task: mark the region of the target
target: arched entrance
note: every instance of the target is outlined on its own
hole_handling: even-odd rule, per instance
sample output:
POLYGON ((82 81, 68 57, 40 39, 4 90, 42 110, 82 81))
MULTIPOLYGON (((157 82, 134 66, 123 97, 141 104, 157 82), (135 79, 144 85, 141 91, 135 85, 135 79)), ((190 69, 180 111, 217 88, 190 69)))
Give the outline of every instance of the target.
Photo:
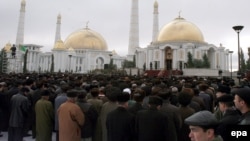
POLYGON ((96 69, 103 69, 104 67, 104 59, 102 57, 98 57, 96 60, 96 69))
POLYGON ((172 64, 173 56, 173 52, 171 48, 170 47, 166 47, 165 50, 165 60, 164 58, 165 62, 164 65, 165 63, 165 69, 168 70, 172 70, 172 64))

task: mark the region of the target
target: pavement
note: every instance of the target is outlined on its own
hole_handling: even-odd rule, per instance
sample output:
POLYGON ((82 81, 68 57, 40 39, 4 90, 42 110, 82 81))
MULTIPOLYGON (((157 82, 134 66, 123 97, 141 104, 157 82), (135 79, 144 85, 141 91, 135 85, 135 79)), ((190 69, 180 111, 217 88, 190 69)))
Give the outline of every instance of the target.
MULTIPOLYGON (((3 136, 1 138, 0 136, 0 141, 8 141, 8 132, 2 132, 3 136)), ((32 136, 27 136, 29 137, 25 137, 24 136, 23 141, 35 141, 35 139, 32 139, 32 136)), ((56 141, 56 134, 57 133, 53 132, 52 139, 52 141, 56 141)), ((31 130, 29 133, 31 134, 31 130)))

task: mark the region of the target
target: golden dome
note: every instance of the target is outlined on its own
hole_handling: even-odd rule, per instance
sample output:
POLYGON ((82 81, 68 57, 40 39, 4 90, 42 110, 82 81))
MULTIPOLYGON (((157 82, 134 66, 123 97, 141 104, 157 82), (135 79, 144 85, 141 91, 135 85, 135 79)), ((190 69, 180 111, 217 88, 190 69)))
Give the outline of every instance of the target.
POLYGON ((198 27, 192 23, 185 20, 184 18, 178 17, 169 23, 164 26, 160 31, 157 38, 157 41, 161 42, 168 41, 191 41, 200 42, 204 42, 203 34, 202 33, 198 27))
POLYGON ((57 41, 56 42, 53 49, 60 50, 66 50, 67 49, 64 44, 62 40, 61 39, 57 41))
POLYGON ((105 51, 107 50, 107 46, 106 42, 102 36, 98 33, 88 28, 84 28, 70 34, 65 41, 65 47, 68 48, 72 47, 74 49, 86 49, 101 50, 105 51))
POLYGON ((11 52, 11 51, 10 48, 11 50, 11 45, 9 41, 5 46, 4 49, 6 52, 11 52))

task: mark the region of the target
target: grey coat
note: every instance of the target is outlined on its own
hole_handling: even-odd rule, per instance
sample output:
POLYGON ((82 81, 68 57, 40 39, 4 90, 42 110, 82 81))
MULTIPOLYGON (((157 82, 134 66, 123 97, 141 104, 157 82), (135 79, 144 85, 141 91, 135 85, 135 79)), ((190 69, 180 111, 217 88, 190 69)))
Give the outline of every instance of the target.
POLYGON ((22 94, 18 93, 18 94, 12 96, 11 101, 11 113, 9 121, 9 126, 12 127, 23 127, 24 125, 25 119, 27 118, 30 106, 30 103, 27 97, 26 97, 22 94))

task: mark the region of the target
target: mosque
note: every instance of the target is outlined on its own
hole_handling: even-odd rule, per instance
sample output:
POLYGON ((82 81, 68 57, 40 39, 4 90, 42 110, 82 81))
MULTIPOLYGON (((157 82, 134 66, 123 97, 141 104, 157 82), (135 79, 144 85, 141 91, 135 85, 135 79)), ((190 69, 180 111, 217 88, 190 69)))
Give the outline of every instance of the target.
POLYGON ((111 51, 108 50, 108 45, 102 35, 86 26, 85 28, 78 30, 72 33, 63 41, 61 38, 61 15, 57 16, 55 40, 54 45, 50 52, 43 53, 39 50, 44 46, 33 44, 23 44, 24 36, 25 7, 26 3, 25 0, 21 0, 21 6, 16 41, 16 55, 13 57, 11 53, 15 44, 7 43, 4 48, 7 53, 7 72, 23 72, 24 61, 26 58, 26 69, 30 72, 50 72, 51 68, 55 72, 62 72, 87 73, 96 69, 105 69, 105 64, 109 64, 112 60, 117 69, 121 69, 124 61, 128 60, 132 61, 135 57, 136 64, 136 68, 141 70, 145 69, 147 70, 151 69, 160 70, 183 70, 185 75, 191 75, 197 73, 194 75, 202 75, 205 73, 211 76, 218 76, 218 69, 224 72, 228 72, 229 68, 229 50, 221 45, 218 47, 205 41, 201 30, 194 24, 186 20, 179 15, 178 17, 166 24, 159 30, 159 23, 158 4, 157 0, 153 3, 153 26, 152 41, 149 41, 149 45, 145 47, 140 47, 139 42, 139 29, 138 0, 132 0, 129 37, 128 50, 128 55, 125 57, 118 55, 115 50, 111 51), (210 68, 202 70, 200 69, 187 69, 188 53, 191 53, 194 59, 201 59, 206 54, 210 63, 210 68))

